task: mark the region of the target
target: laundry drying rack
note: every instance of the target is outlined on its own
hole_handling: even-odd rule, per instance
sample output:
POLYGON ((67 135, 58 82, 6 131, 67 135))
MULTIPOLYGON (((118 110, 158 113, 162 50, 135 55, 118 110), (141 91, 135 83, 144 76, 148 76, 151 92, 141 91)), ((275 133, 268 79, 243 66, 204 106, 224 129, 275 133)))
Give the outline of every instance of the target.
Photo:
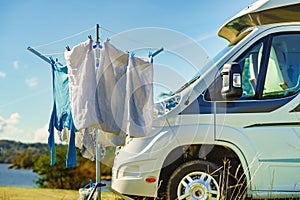
MULTIPOLYGON (((90 183, 86 185, 89 185, 89 189, 87 193, 87 196, 82 199, 83 200, 93 200, 94 198, 95 192, 96 194, 96 198, 97 200, 101 200, 101 188, 105 188, 110 191, 112 192, 121 198, 125 200, 133 200, 133 199, 127 196, 123 195, 106 184, 102 182, 101 181, 101 167, 100 169, 101 163, 100 161, 101 157, 100 152, 103 147, 99 144, 97 144, 95 149, 96 155, 96 183, 95 183, 90 182, 90 183)), ((28 46, 27 50, 31 52, 49 64, 53 63, 52 62, 48 57, 41 53, 33 47, 28 46)), ((94 46, 95 48, 100 47, 100 43, 99 39, 100 39, 99 35, 100 31, 99 32, 100 27, 99 24, 96 24, 96 43, 94 46)), ((152 53, 150 52, 149 51, 149 56, 154 57, 160 53, 165 49, 161 48, 152 53)), ((66 50, 70 50, 70 46, 66 46, 66 50)), ((60 41, 70 38, 71 37, 68 37, 61 40, 57 40, 60 41)), ((97 131, 96 139, 98 136, 99 131, 97 131)), ((83 190, 87 190, 86 186, 85 188, 84 186, 83 190)), ((91 35, 87 36, 91 39, 91 35)), ((48 44, 52 44, 55 42, 50 42, 52 43, 48 43, 48 44)), ((61 65, 63 64, 59 63, 57 63, 61 65)), ((104 29, 107 30, 109 29, 104 29)))

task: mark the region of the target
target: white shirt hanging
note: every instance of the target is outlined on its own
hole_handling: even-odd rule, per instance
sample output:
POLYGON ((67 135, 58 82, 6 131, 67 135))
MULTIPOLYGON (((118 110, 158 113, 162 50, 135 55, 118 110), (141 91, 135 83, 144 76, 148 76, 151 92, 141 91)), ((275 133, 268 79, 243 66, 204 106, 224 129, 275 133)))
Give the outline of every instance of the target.
POLYGON ((90 38, 88 40, 77 45, 70 50, 72 51, 65 51, 64 55, 67 63, 68 69, 69 82, 70 98, 70 102, 74 124, 77 130, 80 130, 89 127, 97 125, 97 119, 95 109, 95 102, 96 80, 95 63, 94 52, 92 46, 93 42, 90 38))
POLYGON ((130 56, 129 60, 129 64, 127 74, 127 101, 129 101, 129 137, 143 137, 148 135, 152 133, 153 113, 153 65, 150 58, 143 59, 132 56, 130 56))
POLYGON ((126 79, 126 71, 128 63, 128 54, 114 47, 109 41, 105 41, 103 45, 101 53, 100 65, 97 71, 97 78, 96 101, 96 109, 97 117, 101 127, 102 131, 119 135, 121 131, 125 131, 125 128, 123 126, 123 120, 128 117, 125 113, 125 109, 126 79))

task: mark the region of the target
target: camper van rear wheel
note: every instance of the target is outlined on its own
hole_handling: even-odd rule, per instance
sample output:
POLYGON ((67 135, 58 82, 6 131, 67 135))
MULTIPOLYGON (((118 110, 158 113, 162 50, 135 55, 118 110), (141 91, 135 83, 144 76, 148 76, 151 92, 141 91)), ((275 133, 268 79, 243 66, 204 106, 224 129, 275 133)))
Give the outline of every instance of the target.
POLYGON ((219 180, 222 173, 220 169, 214 164, 206 161, 201 161, 198 160, 194 161, 190 161, 183 164, 176 169, 171 176, 168 182, 167 189, 167 199, 171 200, 178 199, 204 200, 208 199, 212 200, 213 199, 220 199, 220 189, 219 180))

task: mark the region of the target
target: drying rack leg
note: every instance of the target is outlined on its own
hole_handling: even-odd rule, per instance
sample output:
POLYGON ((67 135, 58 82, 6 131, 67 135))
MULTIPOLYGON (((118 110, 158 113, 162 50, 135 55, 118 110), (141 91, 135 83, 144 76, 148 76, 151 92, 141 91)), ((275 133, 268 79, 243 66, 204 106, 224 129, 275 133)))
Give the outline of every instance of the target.
MULTIPOLYGON (((98 141, 99 137, 99 130, 97 130, 96 135, 96 183, 101 183, 101 161, 100 163, 101 158, 101 154, 100 149, 101 151, 101 143, 100 145, 98 141)), ((96 200, 101 200, 101 187, 94 187, 97 189, 96 192, 96 200)))

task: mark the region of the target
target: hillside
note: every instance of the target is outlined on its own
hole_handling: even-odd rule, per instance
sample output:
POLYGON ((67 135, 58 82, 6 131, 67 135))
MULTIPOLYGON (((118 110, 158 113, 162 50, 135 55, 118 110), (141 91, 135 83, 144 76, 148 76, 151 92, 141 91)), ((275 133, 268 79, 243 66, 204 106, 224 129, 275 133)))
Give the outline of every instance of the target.
POLYGON ((24 153, 28 154, 32 156, 36 156, 46 154, 44 153, 49 153, 49 149, 47 144, 37 143, 25 143, 7 140, 0 140, 0 163, 13 163, 14 159, 24 154, 24 153))

